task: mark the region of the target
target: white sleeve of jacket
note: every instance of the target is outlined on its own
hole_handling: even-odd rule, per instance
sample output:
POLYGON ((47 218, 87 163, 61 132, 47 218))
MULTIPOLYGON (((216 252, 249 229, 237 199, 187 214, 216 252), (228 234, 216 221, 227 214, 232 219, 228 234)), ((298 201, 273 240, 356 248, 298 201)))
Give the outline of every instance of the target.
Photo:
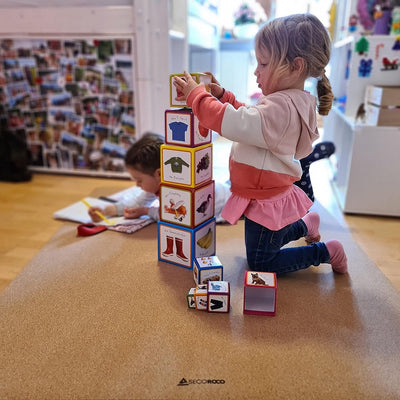
POLYGON ((228 105, 225 110, 221 126, 221 135, 235 142, 244 143, 258 147, 265 148, 266 144, 262 131, 261 117, 259 111, 254 107, 247 107, 243 106, 236 109, 231 105, 228 105))
POLYGON ((128 195, 124 197, 121 201, 115 204, 117 208, 117 214, 122 217, 124 208, 129 207, 129 208, 140 207, 144 206, 145 207, 151 207, 156 200, 158 201, 158 197, 156 195, 140 190, 139 195, 137 192, 137 186, 132 191, 132 196, 128 195))

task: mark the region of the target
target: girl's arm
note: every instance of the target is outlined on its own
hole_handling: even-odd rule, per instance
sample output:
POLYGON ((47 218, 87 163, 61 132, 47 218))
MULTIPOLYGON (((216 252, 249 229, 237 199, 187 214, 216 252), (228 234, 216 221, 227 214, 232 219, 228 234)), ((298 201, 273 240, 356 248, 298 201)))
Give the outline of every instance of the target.
POLYGON ((157 202, 155 202, 158 198, 155 194, 148 192, 143 191, 140 196, 134 199, 134 201, 129 203, 125 203, 125 206, 122 211, 123 216, 128 219, 133 219, 138 218, 144 215, 147 215, 154 220, 157 221, 159 220, 159 207, 157 202))
POLYGON ((176 76, 174 78, 174 84, 185 96, 188 106, 191 107, 202 126, 212 130, 229 139, 236 142, 241 142, 259 147, 265 147, 265 140, 263 139, 261 117, 258 111, 255 107, 249 107, 241 106, 242 103, 236 102, 233 95, 229 92, 225 92, 223 100, 228 99, 238 106, 237 110, 230 102, 223 103, 204 90, 204 86, 198 84, 192 79, 191 75, 185 72, 186 81, 176 76))

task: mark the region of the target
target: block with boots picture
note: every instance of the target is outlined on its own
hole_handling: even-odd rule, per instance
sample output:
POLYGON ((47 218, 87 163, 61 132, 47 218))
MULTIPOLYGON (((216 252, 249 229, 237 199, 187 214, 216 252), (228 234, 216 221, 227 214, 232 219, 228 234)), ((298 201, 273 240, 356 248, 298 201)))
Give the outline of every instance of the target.
POLYGON ((215 236, 216 230, 216 225, 215 218, 213 217, 197 227, 192 229, 179 226, 161 221, 158 222, 158 260, 174 264, 186 268, 193 269, 194 259, 200 257, 207 257, 215 254, 215 246, 216 240, 215 236))

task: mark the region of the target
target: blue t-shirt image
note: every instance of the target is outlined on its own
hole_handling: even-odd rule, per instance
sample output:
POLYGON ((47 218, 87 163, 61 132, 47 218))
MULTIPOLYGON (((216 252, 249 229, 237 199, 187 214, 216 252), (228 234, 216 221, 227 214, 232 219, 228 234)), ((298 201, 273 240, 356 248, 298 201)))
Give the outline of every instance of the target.
POLYGON ((169 124, 169 126, 172 132, 172 140, 179 141, 185 141, 185 134, 187 130, 188 126, 186 123, 180 122, 173 122, 169 124))

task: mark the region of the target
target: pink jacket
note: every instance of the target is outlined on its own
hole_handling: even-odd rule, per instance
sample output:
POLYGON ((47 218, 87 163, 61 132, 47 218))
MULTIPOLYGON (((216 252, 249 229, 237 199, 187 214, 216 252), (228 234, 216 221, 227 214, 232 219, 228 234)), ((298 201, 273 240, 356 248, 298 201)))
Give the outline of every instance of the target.
POLYGON ((219 101, 205 91, 201 86, 191 92, 187 100, 202 125, 233 141, 230 159, 230 171, 232 196, 228 202, 223 213, 223 217, 234 224, 242 213, 271 229, 276 230, 303 217, 312 203, 301 189, 292 183, 300 179, 302 172, 299 160, 312 152, 312 142, 319 137, 316 119, 316 99, 307 92, 295 89, 280 91, 267 96, 261 96, 256 106, 247 107, 237 101, 232 93, 226 92, 219 101))

